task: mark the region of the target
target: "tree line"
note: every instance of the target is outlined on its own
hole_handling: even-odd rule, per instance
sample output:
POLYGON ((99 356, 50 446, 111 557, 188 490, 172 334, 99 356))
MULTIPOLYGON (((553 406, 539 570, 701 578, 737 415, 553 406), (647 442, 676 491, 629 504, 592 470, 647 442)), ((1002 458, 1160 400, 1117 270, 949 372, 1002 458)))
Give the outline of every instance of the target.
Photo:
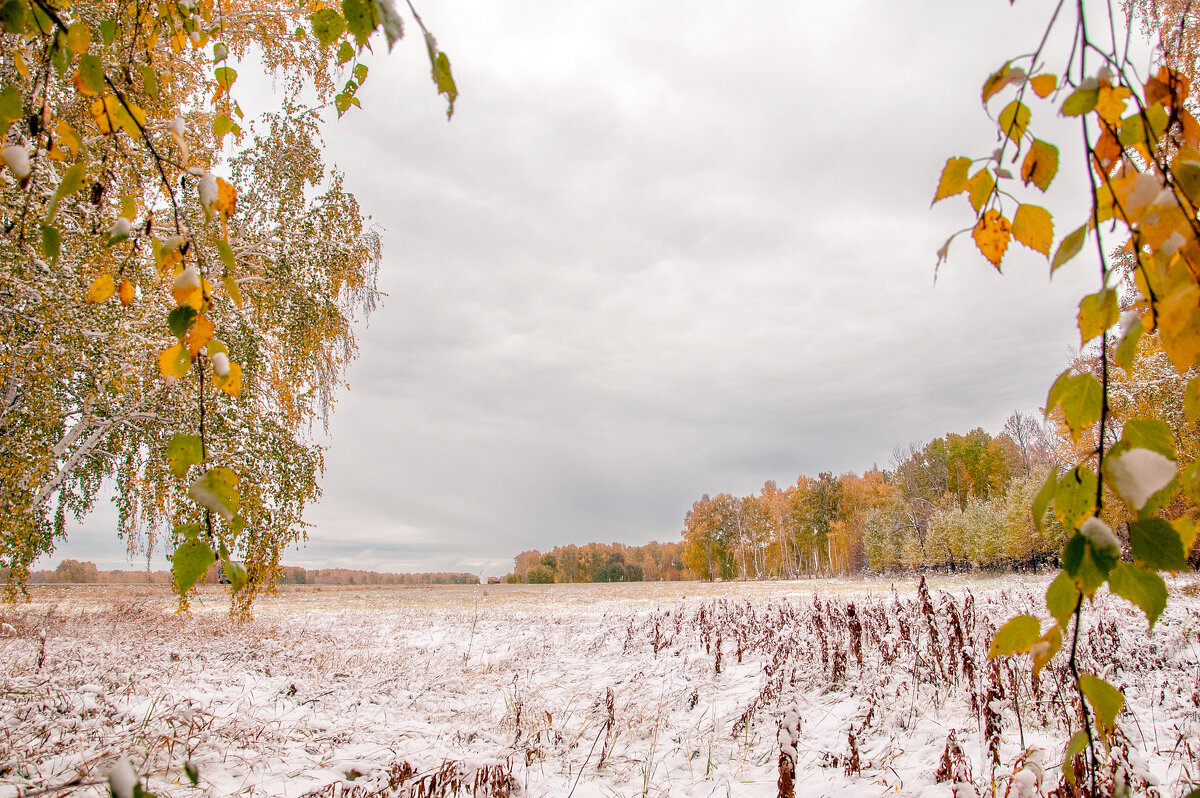
MULTIPOLYGON (((339 568, 309 569, 292 566, 282 566, 279 572, 276 584, 313 585, 364 585, 397 586, 479 584, 479 577, 473 574, 458 572, 386 573, 339 568)), ((101 570, 93 562, 68 559, 62 561, 55 569, 31 571, 28 580, 30 584, 172 584, 172 572, 163 570, 101 570)), ((218 569, 214 564, 199 581, 208 584, 218 584, 218 569)), ((9 578, 4 569, 0 569, 0 581, 9 578)))
POLYGON ((1037 531, 1028 508, 1061 443, 1054 432, 1027 414, 1015 412, 996 437, 979 427, 964 434, 950 433, 923 444, 913 444, 895 449, 890 469, 873 468, 861 474, 802 476, 785 489, 768 480, 756 494, 741 497, 728 493, 701 496, 684 516, 684 564, 703 579, 786 578, 923 568, 1035 567, 1053 560, 1062 542, 1062 527, 1054 522, 1037 531))
POLYGON ((534 584, 613 582, 667 581, 693 580, 698 575, 685 564, 683 555, 685 546, 684 542, 668 543, 651 542, 642 546, 629 546, 615 542, 608 544, 592 542, 582 546, 576 545, 557 546, 545 553, 535 550, 523 551, 514 558, 514 570, 505 577, 505 582, 534 584))

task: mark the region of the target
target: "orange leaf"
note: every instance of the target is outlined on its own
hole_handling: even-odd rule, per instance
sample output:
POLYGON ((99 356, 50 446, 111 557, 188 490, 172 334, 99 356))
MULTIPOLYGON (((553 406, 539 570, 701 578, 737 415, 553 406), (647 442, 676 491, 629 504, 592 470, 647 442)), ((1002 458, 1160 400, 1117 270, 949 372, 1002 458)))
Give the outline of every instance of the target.
POLYGON ((1026 204, 1021 204, 1014 215, 1012 226, 1012 235, 1019 242, 1049 257, 1050 247, 1053 242, 1053 223, 1051 214, 1045 208, 1026 204))
POLYGON ((1102 125, 1101 135, 1094 148, 1095 154, 1093 165, 1101 177, 1109 174, 1122 155, 1123 149, 1113 132, 1112 128, 1107 125, 1102 125))
POLYGON ((188 330, 185 342, 191 357, 195 358, 201 348, 205 346, 215 333, 215 328, 213 324, 206 316, 200 315, 195 318, 188 330))
POLYGON ((118 292, 120 300, 124 306, 129 306, 133 303, 135 296, 135 291, 133 286, 127 279, 123 279, 119 285, 118 292))
POLYGON ((225 376, 218 375, 214 370, 213 377, 213 382, 216 387, 235 398, 239 397, 242 384, 242 370, 240 365, 235 362, 229 362, 228 367, 228 372, 225 376))
POLYGON ((1056 76, 1048 74, 1042 74, 1034 77, 1030 80, 1030 84, 1036 95, 1040 98, 1045 98, 1054 91, 1057 86, 1058 81, 1056 76))
POLYGON ((1160 103, 1167 107, 1179 108, 1188 95, 1190 88, 1188 79, 1180 73, 1163 65, 1156 76, 1147 80, 1144 85, 1145 103, 1147 107, 1160 103))
POLYGON ((972 236, 980 252, 992 263, 994 267, 1000 270, 1000 263, 1011 237, 1011 230, 1010 223, 996 209, 990 209, 980 218, 972 232, 972 236))

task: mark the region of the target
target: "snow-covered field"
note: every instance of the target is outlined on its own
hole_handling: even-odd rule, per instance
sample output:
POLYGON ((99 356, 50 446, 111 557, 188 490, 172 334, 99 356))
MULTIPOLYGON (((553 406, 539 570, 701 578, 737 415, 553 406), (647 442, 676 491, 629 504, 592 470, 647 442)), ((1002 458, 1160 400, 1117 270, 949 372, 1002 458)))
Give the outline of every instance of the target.
MULTIPOLYGON (((1004 795, 1015 767, 1028 766, 1014 784, 1032 785, 1044 765, 1043 791, 1057 784, 1068 709, 1064 669, 1051 667, 1034 690, 1025 664, 992 668, 985 658, 991 631, 1013 614, 1037 610, 1045 581, 1014 576, 1004 579, 930 579, 930 614, 911 582, 814 581, 775 583, 513 586, 363 589, 293 588, 258 603, 254 622, 231 627, 220 592, 203 592, 190 618, 175 617, 170 593, 151 587, 37 587, 29 604, 0 607, 0 795, 107 795, 106 774, 123 755, 159 796, 517 795, 536 796, 775 796, 779 772, 781 719, 789 705, 799 712, 795 795, 954 796, 951 781, 937 781, 940 766, 968 784, 957 795, 1004 795), (200 770, 197 789, 183 772, 188 760, 200 770), (942 761, 952 736, 962 753, 942 761), (989 732, 998 745, 998 766, 989 754, 989 732)), ((1123 603, 1104 597, 1087 613, 1093 625, 1079 643, 1085 668, 1111 662, 1102 673, 1127 696, 1115 751, 1135 781, 1157 783, 1162 796, 1182 795, 1200 772, 1200 645, 1196 644, 1200 581, 1183 576, 1173 584, 1170 608, 1148 637, 1143 617, 1123 603)))

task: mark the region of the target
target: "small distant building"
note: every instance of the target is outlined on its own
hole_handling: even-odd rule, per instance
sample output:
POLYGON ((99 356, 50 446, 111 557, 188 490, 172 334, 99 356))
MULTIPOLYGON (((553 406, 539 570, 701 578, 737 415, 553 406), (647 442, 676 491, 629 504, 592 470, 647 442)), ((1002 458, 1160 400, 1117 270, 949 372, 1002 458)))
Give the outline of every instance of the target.
POLYGON ((501 577, 496 577, 492 576, 487 578, 487 584, 491 585, 496 584, 501 584, 502 582, 501 577))

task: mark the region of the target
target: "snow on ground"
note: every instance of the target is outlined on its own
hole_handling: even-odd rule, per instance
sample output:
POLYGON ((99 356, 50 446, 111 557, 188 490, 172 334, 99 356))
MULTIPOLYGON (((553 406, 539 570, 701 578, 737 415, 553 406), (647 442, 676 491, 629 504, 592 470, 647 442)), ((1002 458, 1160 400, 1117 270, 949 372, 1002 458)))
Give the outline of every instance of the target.
MULTIPOLYGON (((170 593, 152 587, 36 587, 29 604, 0 607, 0 798, 71 785, 45 794, 105 795, 108 770, 124 755, 158 796, 327 796, 444 795, 774 797, 779 771, 781 718, 793 701, 799 715, 795 795, 955 796, 952 781, 937 781, 939 767, 961 781, 958 796, 1051 789, 1058 781, 1070 704, 1062 661, 1046 670, 1034 692, 1026 663, 992 668, 985 659, 991 632, 1011 615, 1038 609, 1046 581, 1013 576, 1005 579, 933 579, 925 611, 914 583, 814 581, 768 583, 434 587, 370 589, 290 588, 257 604, 255 621, 234 627, 220 592, 203 592, 188 619, 175 616, 170 593), (200 785, 193 788, 183 770, 189 760, 199 769, 200 785)), ((1102 597, 1087 613, 1091 627, 1080 639, 1081 660, 1125 691, 1116 755, 1135 784, 1157 784, 1163 796, 1181 795, 1197 776, 1200 751, 1200 646, 1196 643, 1200 580, 1182 577, 1174 583, 1169 608, 1149 637, 1141 615, 1121 601, 1102 597)))

